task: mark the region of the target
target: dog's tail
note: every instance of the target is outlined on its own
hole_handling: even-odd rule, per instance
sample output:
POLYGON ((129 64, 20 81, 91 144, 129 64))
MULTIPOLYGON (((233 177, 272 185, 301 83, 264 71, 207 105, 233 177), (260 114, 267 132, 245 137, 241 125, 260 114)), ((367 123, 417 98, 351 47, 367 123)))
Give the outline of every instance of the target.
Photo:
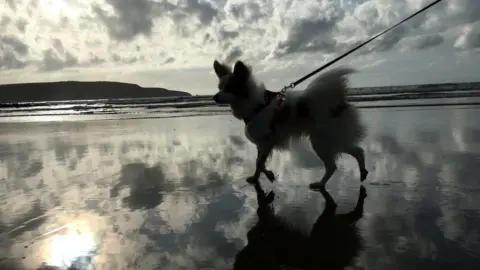
POLYGON ((348 79, 348 75, 357 71, 353 69, 346 67, 338 67, 330 70, 320 75, 313 79, 305 89, 305 93, 310 100, 326 102, 332 104, 338 104, 345 103, 347 95, 349 84, 348 79))

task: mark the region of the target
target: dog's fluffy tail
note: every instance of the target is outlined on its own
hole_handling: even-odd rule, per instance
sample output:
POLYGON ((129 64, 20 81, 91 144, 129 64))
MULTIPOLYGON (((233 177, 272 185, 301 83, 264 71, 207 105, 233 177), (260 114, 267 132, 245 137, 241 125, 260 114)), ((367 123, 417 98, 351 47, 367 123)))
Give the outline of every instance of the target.
POLYGON ((328 144, 329 150, 333 153, 339 153, 352 146, 357 145, 366 134, 366 129, 355 106, 351 104, 337 116, 332 117, 332 109, 340 105, 347 103, 348 79, 348 75, 356 71, 353 69, 344 67, 333 69, 320 75, 311 82, 305 90, 305 97, 308 103, 310 112, 313 113, 316 122, 313 126, 321 126, 321 128, 315 131, 315 140, 328 144), (325 116, 329 121, 324 122, 325 116))
POLYGON ((310 83, 305 89, 305 93, 310 100, 320 101, 332 104, 338 104, 346 102, 347 93, 349 85, 348 80, 348 75, 357 71, 353 69, 346 67, 338 67, 330 70, 318 76, 313 80, 310 83))

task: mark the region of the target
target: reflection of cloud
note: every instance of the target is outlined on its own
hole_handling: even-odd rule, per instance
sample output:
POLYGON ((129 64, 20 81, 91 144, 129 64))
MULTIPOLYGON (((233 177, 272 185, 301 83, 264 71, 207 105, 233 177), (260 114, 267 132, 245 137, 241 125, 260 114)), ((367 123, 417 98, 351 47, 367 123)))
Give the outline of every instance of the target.
POLYGON ((100 153, 100 155, 109 155, 114 151, 114 147, 113 144, 109 143, 99 143, 97 146, 98 149, 100 153))
POLYGON ((9 220, 10 218, 5 217, 5 220, 3 217, 4 213, 0 212, 0 217, 2 217, 0 228, 3 227, 0 233, 5 233, 10 238, 14 238, 22 234, 27 232, 32 231, 42 224, 46 219, 45 213, 45 209, 42 209, 40 204, 37 200, 31 207, 28 211, 19 217, 14 217, 14 220, 9 220), (2 223, 8 221, 9 226, 2 223))
MULTIPOLYGON (((10 145, 3 143, 0 144, 1 162, 6 164, 7 172, 8 177, 22 178, 20 179, 36 176, 43 168, 43 163, 34 144, 30 142, 21 143, 10 145)), ((20 183, 12 183, 14 186, 20 183)))
POLYGON ((66 140, 60 137, 58 138, 51 138, 48 143, 49 147, 53 149, 56 157, 57 161, 64 164, 68 164, 68 170, 75 170, 79 161, 81 161, 88 153, 88 146, 76 144, 72 141, 66 140))
MULTIPOLYGON (((251 186, 245 185, 245 177, 252 172, 256 153, 254 147, 244 140, 242 126, 223 115, 210 118, 185 118, 125 121, 98 121, 75 125, 67 123, 22 124, 2 126, 4 133, 0 134, 0 195, 1 231, 11 230, 18 220, 35 205, 47 212, 38 226, 32 220, 27 231, 19 230, 1 250, 10 252, 11 262, 21 262, 33 269, 41 263, 34 256, 50 244, 51 235, 38 237, 49 231, 81 219, 90 225, 81 232, 94 232, 95 243, 102 243, 92 264, 101 269, 155 268, 160 269, 231 268, 235 254, 247 243, 245 236, 256 210, 255 194, 251 186), (27 177, 30 170, 37 174, 27 177), (34 165, 39 160, 43 166, 34 165)), ((465 270, 471 268, 479 249, 478 212, 480 201, 475 190, 480 187, 475 170, 480 166, 475 135, 480 129, 474 110, 457 111, 448 109, 407 111, 386 111, 378 109, 364 111, 371 129, 364 144, 371 173, 365 184, 369 186, 369 199, 365 206, 366 215, 359 226, 367 244, 356 265, 365 269, 408 268, 439 269, 441 264, 459 260, 465 270)), ((317 156, 302 155, 300 149, 298 153, 275 153, 268 165, 279 175, 273 187, 279 198, 274 202, 280 216, 288 218, 303 217, 304 228, 310 228, 323 205, 317 194, 312 194, 306 184, 324 173, 317 156)), ((329 190, 339 203, 339 212, 349 208, 359 183, 353 172, 358 169, 353 159, 343 158, 339 162, 339 171, 329 183, 329 190)))
POLYGON ((7 161, 9 158, 9 156, 12 152, 11 145, 7 142, 0 142, 0 161, 3 162, 7 161))
POLYGON ((111 196, 115 197, 118 196, 119 189, 126 185, 130 188, 130 195, 122 199, 131 209, 140 209, 144 208, 148 209, 153 208, 161 203, 162 199, 162 192, 170 192, 174 190, 172 184, 165 180, 165 176, 162 170, 161 166, 150 167, 146 167, 145 164, 139 163, 131 163, 123 166, 121 170, 120 182, 111 189, 111 196))
POLYGON ((440 142, 440 140, 441 134, 436 133, 436 132, 425 130, 420 130, 417 134, 418 138, 417 139, 419 143, 426 144, 436 144, 440 142))
POLYGON ((22 263, 13 256, 11 249, 15 244, 15 240, 22 236, 30 234, 44 224, 47 220, 45 213, 45 209, 42 209, 40 204, 38 201, 31 205, 32 208, 25 213, 18 212, 15 217, 7 216, 7 213, 0 207, 0 269, 22 269, 22 263))
MULTIPOLYGON (((472 207, 477 207, 480 201, 473 199, 471 188, 479 187, 475 171, 479 158, 476 153, 469 153, 475 145, 472 141, 465 148, 456 146, 466 144, 465 135, 478 128, 476 124, 466 124, 461 117, 451 117, 459 111, 436 110, 422 115, 415 111, 423 119, 416 121, 412 121, 416 116, 405 113, 404 119, 397 119, 398 128, 391 130, 375 128, 369 144, 376 147, 369 147, 368 156, 378 172, 379 168, 387 168, 369 182, 386 184, 378 187, 378 195, 373 199, 382 203, 370 209, 374 211, 365 221, 366 236, 370 245, 379 247, 366 252, 359 261, 363 267, 376 265, 372 269, 385 269, 393 266, 403 269, 411 268, 436 269, 446 264, 459 263, 466 269, 470 269, 478 261, 474 257, 478 252, 470 252, 479 246, 479 242, 470 237, 480 234, 479 229, 464 225, 478 223, 478 216, 470 214, 472 207), (460 128, 458 123, 465 123, 460 128)), ((384 127, 382 120, 370 125, 384 127)), ((469 113, 462 116, 468 118, 469 113)))
POLYGON ((479 144, 480 142, 480 128, 475 128, 473 129, 469 129, 465 131, 463 141, 464 139, 465 143, 472 144, 479 144))

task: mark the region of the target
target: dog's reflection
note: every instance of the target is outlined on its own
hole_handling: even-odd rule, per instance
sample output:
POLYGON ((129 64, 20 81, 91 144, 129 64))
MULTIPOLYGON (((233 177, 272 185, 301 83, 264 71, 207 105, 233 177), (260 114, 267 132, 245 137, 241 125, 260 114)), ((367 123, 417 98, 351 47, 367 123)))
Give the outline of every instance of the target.
POLYGON ((331 196, 325 189, 319 190, 325 199, 325 208, 316 221, 309 235, 293 228, 286 220, 275 215, 272 203, 274 199, 274 193, 270 191, 267 195, 260 185, 256 183, 255 188, 257 195, 258 206, 257 211, 258 221, 252 229, 247 233, 248 244, 235 256, 234 269, 342 269, 353 264, 363 245, 363 240, 356 225, 357 221, 362 218, 364 201, 367 196, 365 188, 361 186, 357 203, 353 211, 345 214, 336 214, 337 205, 331 196))

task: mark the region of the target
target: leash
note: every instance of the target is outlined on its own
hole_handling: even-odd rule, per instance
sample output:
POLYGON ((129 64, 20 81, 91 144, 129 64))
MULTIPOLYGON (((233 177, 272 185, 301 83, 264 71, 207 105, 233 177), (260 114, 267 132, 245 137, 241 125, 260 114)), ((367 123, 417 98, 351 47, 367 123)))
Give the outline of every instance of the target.
POLYGON ((286 86, 284 86, 280 92, 278 92, 281 98, 284 98, 285 94, 288 90, 292 89, 301 83, 317 73, 323 70, 337 62, 367 44, 384 34, 388 32, 394 28, 426 10, 442 1, 443 0, 436 0, 403 20, 371 38, 368 40, 357 46, 338 57, 334 59, 296 81, 293 82, 286 86))

